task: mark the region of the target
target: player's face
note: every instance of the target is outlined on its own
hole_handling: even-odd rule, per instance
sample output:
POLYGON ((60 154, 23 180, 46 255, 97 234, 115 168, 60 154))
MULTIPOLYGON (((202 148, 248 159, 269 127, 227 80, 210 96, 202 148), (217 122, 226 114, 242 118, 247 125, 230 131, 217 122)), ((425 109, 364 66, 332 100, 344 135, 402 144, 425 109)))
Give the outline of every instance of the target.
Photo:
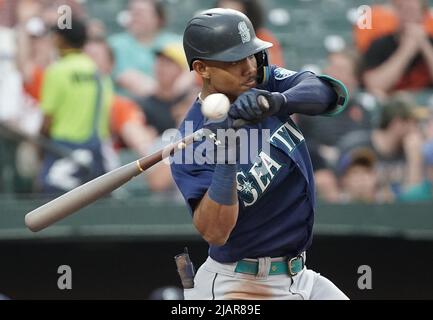
POLYGON ((217 92, 226 94, 232 102, 241 94, 257 85, 256 79, 257 77, 257 62, 255 56, 251 55, 244 59, 233 62, 228 62, 206 61, 206 67, 208 74, 207 80, 209 93, 213 93, 217 92))

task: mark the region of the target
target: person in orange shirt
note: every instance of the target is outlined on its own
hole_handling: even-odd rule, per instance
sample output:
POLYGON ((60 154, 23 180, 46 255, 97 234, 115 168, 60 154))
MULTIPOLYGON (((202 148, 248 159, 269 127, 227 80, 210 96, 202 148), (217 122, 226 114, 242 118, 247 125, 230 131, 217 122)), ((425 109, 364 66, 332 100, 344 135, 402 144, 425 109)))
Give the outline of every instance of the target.
POLYGON ((139 107, 134 101, 126 97, 116 95, 114 98, 111 113, 111 129, 112 137, 115 149, 118 150, 124 148, 128 148, 133 150, 140 156, 146 156, 148 153, 148 147, 156 136, 156 131, 147 126, 146 119, 139 107))
POLYGON ((427 33, 424 27, 423 22, 426 16, 430 15, 428 8, 424 0, 414 0, 410 1, 398 0, 393 0, 394 9, 398 18, 399 23, 398 28, 395 32, 381 37, 373 42, 363 56, 361 68, 361 73, 363 82, 368 91, 374 94, 380 99, 384 99, 390 94, 397 90, 420 90, 428 88, 433 85, 433 37, 427 33))
MULTIPOLYGON (((365 53, 372 43, 383 36, 391 34, 397 31, 399 27, 398 9, 395 8, 399 6, 398 1, 391 0, 390 4, 382 5, 373 5, 371 8, 371 14, 369 17, 365 11, 364 14, 366 19, 371 18, 370 22, 371 28, 362 28, 358 23, 354 24, 353 33, 354 44, 357 50, 361 53, 365 53)), ((421 4, 426 13, 423 18, 422 24, 425 30, 429 35, 433 35, 433 16, 428 11, 428 3, 426 0, 422 0, 421 4)))
POLYGON ((365 53, 371 44, 372 42, 385 35, 390 34, 396 31, 398 24, 398 20, 392 7, 388 5, 375 5, 371 7, 371 16, 366 15, 365 18, 368 19, 370 18, 371 27, 367 28, 362 28, 356 23, 354 24, 353 31, 353 37, 355 46, 359 53, 365 53))
POLYGON ((283 51, 279 42, 272 32, 264 27, 263 14, 264 11, 261 4, 258 0, 216 0, 215 7, 234 9, 239 11, 243 13, 249 17, 256 32, 257 37, 265 41, 273 43, 273 47, 269 48, 269 59, 270 64, 276 64, 274 65, 284 66, 285 64, 283 55, 283 51))

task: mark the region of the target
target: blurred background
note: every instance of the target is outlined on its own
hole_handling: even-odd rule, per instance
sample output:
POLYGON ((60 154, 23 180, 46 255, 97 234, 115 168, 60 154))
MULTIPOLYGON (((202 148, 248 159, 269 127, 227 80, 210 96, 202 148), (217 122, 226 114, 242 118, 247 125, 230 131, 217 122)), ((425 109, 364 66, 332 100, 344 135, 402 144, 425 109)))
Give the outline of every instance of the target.
POLYGON ((351 96, 347 109, 336 118, 295 116, 295 120, 305 135, 314 166, 318 199, 314 241, 307 260, 309 266, 328 277, 352 299, 433 299, 433 188, 433 13, 428 0, 345 1, 341 0, 163 0, 0 0, 0 291, 2 299, 182 299, 181 287, 173 257, 188 246, 193 261, 198 267, 207 256, 207 246, 195 230, 182 198, 173 183, 168 164, 160 163, 106 197, 39 233, 33 233, 24 227, 24 215, 49 200, 101 174, 162 148, 198 95, 200 82, 188 69, 182 47, 182 34, 187 21, 198 11, 216 6, 235 8, 244 11, 252 21, 259 37, 275 44, 269 53, 271 63, 296 71, 306 70, 335 77, 346 84, 351 96), (70 265, 72 272, 72 290, 60 290, 57 286, 60 265, 70 265), (372 269, 372 289, 358 288, 358 267, 366 265, 372 269))

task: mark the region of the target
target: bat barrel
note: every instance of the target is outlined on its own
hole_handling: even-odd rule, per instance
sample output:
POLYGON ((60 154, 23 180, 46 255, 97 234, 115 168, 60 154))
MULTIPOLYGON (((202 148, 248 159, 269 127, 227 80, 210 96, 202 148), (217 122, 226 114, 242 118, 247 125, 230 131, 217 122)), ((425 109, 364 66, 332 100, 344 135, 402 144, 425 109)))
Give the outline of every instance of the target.
POLYGON ((186 137, 180 141, 172 144, 152 154, 137 160, 105 174, 78 187, 34 210, 26 214, 25 219, 25 224, 31 231, 36 232, 41 230, 95 201, 101 197, 111 192, 127 182, 132 178, 175 152, 184 148, 195 140, 201 138, 202 134, 202 129, 186 137))
POLYGON ((133 177, 141 173, 141 171, 136 162, 135 161, 109 172, 70 191, 61 196, 30 212, 25 217, 25 224, 31 231, 36 232, 41 230, 93 202, 116 189, 128 181, 133 177))

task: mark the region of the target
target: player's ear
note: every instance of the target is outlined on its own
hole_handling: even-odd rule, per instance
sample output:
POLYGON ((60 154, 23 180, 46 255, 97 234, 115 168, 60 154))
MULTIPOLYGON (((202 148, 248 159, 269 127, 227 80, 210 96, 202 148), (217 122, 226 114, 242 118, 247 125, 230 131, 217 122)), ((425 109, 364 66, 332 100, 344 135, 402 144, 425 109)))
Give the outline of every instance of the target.
POLYGON ((194 71, 198 73, 203 79, 209 79, 210 77, 209 71, 207 66, 204 61, 199 60, 195 60, 192 65, 194 71))

